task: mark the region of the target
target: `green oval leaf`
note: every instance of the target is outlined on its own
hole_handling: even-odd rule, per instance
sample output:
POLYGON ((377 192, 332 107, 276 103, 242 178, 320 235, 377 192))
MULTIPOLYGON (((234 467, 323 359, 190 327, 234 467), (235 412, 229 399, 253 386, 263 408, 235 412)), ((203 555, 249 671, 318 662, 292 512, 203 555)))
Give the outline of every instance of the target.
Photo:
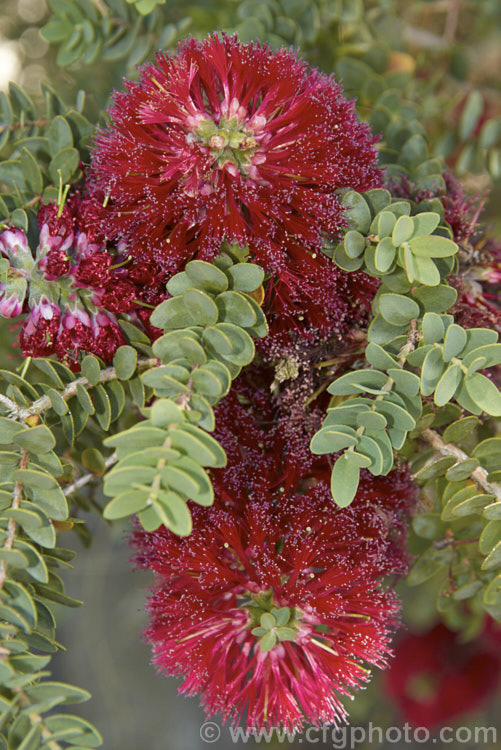
POLYGON ((465 379, 465 386, 468 394, 475 404, 486 413, 497 418, 501 416, 501 394, 492 381, 480 373, 475 373, 465 379))
POLYGON ((420 313, 418 304, 408 297, 391 293, 386 294, 382 294, 378 299, 379 312, 386 321, 392 325, 397 326, 402 326, 406 325, 414 318, 418 318, 420 313))
POLYGON ((137 364, 137 353, 135 349, 128 345, 123 345, 118 348, 113 358, 113 366, 116 368, 117 376, 120 380, 129 380, 134 375, 137 364))
POLYGON ((364 253, 366 246, 366 241, 364 236, 355 230, 349 230, 346 234, 343 242, 346 255, 350 258, 357 258, 364 253))
POLYGON ((350 455, 346 453, 337 459, 332 471, 331 480, 331 491, 334 500, 339 507, 346 507, 351 504, 356 494, 358 488, 360 475, 360 469, 358 465, 348 457, 350 455))
POLYGON ((355 430, 350 429, 351 434, 347 432, 341 432, 332 427, 324 427, 317 432, 312 439, 310 446, 311 451, 315 454, 321 454, 332 453, 357 444, 357 440, 355 436, 355 430))
POLYGON ((434 401, 437 406, 443 406, 451 400, 454 396, 463 379, 463 373, 459 364, 451 364, 443 374, 439 381, 435 390, 434 401))
POLYGON ((425 258, 440 258, 454 256, 458 251, 458 245, 451 240, 444 237, 434 235, 424 236, 415 237, 408 242, 414 256, 425 258))
POLYGON ((195 289, 187 289, 183 295, 183 301, 192 318, 194 324, 203 326, 207 325, 212 326, 217 322, 219 315, 218 308, 210 296, 201 290, 195 289))

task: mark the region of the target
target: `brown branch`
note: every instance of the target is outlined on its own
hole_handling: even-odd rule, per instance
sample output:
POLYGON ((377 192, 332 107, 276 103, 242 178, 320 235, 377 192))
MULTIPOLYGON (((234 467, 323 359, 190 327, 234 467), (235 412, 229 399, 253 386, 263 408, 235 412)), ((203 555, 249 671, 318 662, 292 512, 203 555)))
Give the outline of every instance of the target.
MULTIPOLYGON (((65 488, 64 493, 65 496, 69 496, 96 478, 96 475, 92 473, 87 473, 65 488)), ((105 468, 107 469, 114 465, 118 460, 117 454, 115 452, 105 460, 105 468)))
POLYGON ((5 124, 0 127, 0 135, 6 131, 12 131, 23 128, 30 127, 43 127, 51 124, 51 120, 43 119, 37 120, 19 121, 10 125, 5 124))
POLYGON ((16 415, 19 408, 18 404, 17 404, 6 396, 0 393, 0 404, 3 404, 12 415, 16 415))
POLYGON ((407 342, 402 347, 399 352, 398 357, 398 361, 402 368, 403 367, 409 354, 413 352, 417 344, 422 337, 422 333, 417 330, 417 319, 412 319, 410 323, 410 330, 408 336, 407 342))
MULTIPOLYGON (((463 461, 471 458, 466 453, 452 444, 445 444, 439 434, 428 428, 422 432, 420 436, 425 440, 439 453, 444 456, 453 456, 459 461, 463 461)), ((488 472, 480 466, 471 472, 471 477, 484 489, 486 493, 494 496, 498 502, 501 501, 501 486, 496 483, 489 482, 487 478, 488 472)))
POLYGON ((449 0, 447 7, 447 12, 444 31, 443 34, 443 38, 447 43, 451 44, 454 42, 456 35, 459 19, 461 0, 449 0))
POLYGON ((37 204, 42 198, 42 195, 37 195, 32 198, 32 199, 22 206, 23 210, 25 208, 31 208, 37 204))
MULTIPOLYGON (((44 395, 35 401, 28 407, 20 407, 16 405, 16 409, 12 409, 12 415, 23 421, 34 415, 40 414, 50 408, 52 404, 49 395, 44 395)), ((68 400, 77 394, 78 384, 85 387, 91 385, 86 377, 83 376, 68 384, 60 395, 64 400, 68 400)), ((116 369, 113 367, 108 367, 100 373, 99 385, 117 379, 116 369)), ((158 364, 158 360, 154 357, 149 359, 143 359, 138 361, 138 367, 152 367, 158 364)), ((1 403, 5 403, 4 396, 1 403)))

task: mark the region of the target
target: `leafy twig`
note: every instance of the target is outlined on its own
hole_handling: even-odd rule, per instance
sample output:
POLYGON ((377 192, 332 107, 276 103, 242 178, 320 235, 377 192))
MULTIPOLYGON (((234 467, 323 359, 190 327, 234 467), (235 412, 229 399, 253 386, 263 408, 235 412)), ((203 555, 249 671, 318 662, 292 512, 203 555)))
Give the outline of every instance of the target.
MULTIPOLYGON (((3 547, 4 550, 11 550, 15 539, 17 524, 14 518, 10 518, 8 522, 7 531, 7 535, 3 547)), ((14 486, 11 509, 18 509, 22 498, 23 490, 22 482, 16 481, 14 486)), ((0 563, 0 590, 2 589, 7 577, 7 569, 8 565, 6 560, 2 560, 0 563)), ((21 453, 21 457, 19 465, 19 469, 25 469, 28 462, 28 452, 22 449, 21 453)))
MULTIPOLYGON (((29 407, 20 407, 12 402, 8 404, 9 408, 14 416, 23 421, 34 415, 38 415, 50 408, 52 404, 50 397, 45 395, 35 401, 29 407)), ((91 385, 86 377, 83 376, 68 384, 60 395, 65 401, 76 395, 77 391, 78 385, 87 386, 91 385)), ((117 373, 115 367, 108 367, 100 372, 99 383, 104 383, 117 379, 117 373)), ((143 359, 138 361, 138 367, 152 367, 156 365, 158 361, 155 357, 148 359, 143 359)), ((2 397, 0 401, 6 405, 6 397, 2 397)))
MULTIPOLYGON (((438 452, 444 456, 453 456, 459 461, 464 461, 470 458, 464 451, 452 444, 445 444, 439 434, 428 428, 422 432, 420 436, 424 439, 438 452)), ((501 501, 501 486, 496 483, 489 482, 487 478, 488 473, 484 468, 479 466, 471 472, 471 477, 484 489, 487 494, 491 494, 495 496, 497 501, 501 501)))
MULTIPOLYGON (((43 717, 39 714, 35 712, 27 712, 32 726, 39 724, 41 725, 41 735, 47 742, 46 746, 51 750, 63 750, 62 746, 56 740, 50 740, 52 734, 48 728, 44 724, 43 717)), ((19 701, 24 708, 28 708, 31 704, 31 703, 28 697, 22 690, 18 690, 19 701)))

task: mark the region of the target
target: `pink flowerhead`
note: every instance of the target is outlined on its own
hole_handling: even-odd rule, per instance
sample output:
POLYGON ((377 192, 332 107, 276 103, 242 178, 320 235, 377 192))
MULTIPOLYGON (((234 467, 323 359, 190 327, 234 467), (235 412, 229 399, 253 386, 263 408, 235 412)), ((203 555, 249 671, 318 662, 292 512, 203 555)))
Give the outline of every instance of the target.
POLYGON ((71 266, 70 257, 64 249, 52 248, 44 257, 40 259, 38 266, 39 270, 43 272, 45 279, 49 281, 53 281, 67 275, 70 271, 71 266))
POLYGON ((111 279, 110 267, 113 261, 112 256, 103 250, 98 251, 80 258, 74 272, 75 278, 79 286, 84 287, 94 286, 95 287, 104 287, 111 279))
POLYGON ((61 320, 61 325, 57 337, 55 352, 60 360, 69 366, 75 369, 78 367, 78 357, 81 352, 90 352, 92 343, 92 330, 90 318, 87 312, 77 305, 72 309, 67 308, 61 320))
POLYGON ((224 240, 246 246, 267 270, 277 272, 284 266, 291 244, 298 255, 320 251, 323 235, 338 236, 344 218, 335 191, 346 186, 363 191, 379 184, 374 141, 367 126, 357 121, 354 105, 344 97, 340 86, 331 78, 311 68, 288 49, 273 50, 259 43, 242 44, 234 37, 213 35, 201 41, 191 39, 181 45, 177 57, 160 52, 155 63, 144 66, 138 83, 127 82, 127 93, 115 93, 115 102, 110 111, 112 126, 97 135, 91 170, 96 191, 104 196, 101 223, 109 238, 129 241, 132 255, 151 257, 173 272, 194 255, 209 260, 219 253, 224 240))
POLYGON ((41 320, 49 321, 55 318, 59 319, 60 311, 59 306, 50 301, 43 293, 40 298, 35 302, 32 303, 30 315, 35 324, 38 325, 41 320))
POLYGON ((74 205, 74 201, 71 199, 60 209, 56 202, 50 202, 46 204, 42 202, 38 211, 37 219, 40 230, 46 225, 51 236, 56 236, 65 239, 73 234, 75 225, 74 205))

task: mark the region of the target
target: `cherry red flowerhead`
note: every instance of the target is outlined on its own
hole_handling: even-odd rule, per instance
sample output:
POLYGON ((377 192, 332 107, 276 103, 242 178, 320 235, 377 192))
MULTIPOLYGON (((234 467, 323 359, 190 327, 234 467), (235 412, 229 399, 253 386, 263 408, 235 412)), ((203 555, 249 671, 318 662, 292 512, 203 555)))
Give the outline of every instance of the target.
POLYGON ((101 221, 108 238, 127 240, 133 255, 153 258, 172 273, 194 256, 209 260, 219 253, 224 240, 248 246, 253 256, 269 271, 279 273, 293 247, 295 257, 320 251, 323 235, 338 236, 344 221, 336 190, 347 186, 363 191, 380 184, 374 142, 367 125, 358 122, 353 103, 345 98, 339 83, 310 67, 287 48, 274 51, 260 43, 242 44, 234 37, 213 35, 203 40, 190 39, 182 44, 176 57, 161 52, 154 63, 145 66, 137 83, 127 82, 127 92, 117 93, 110 113, 112 125, 97 135, 93 156, 92 173, 95 190, 104 196, 101 221))
POLYGON ((153 533, 136 532, 137 563, 156 572, 157 585, 149 601, 150 627, 146 634, 153 647, 154 663, 164 672, 185 678, 179 690, 189 695, 200 694, 207 714, 221 713, 224 721, 243 722, 248 729, 282 726, 293 732, 307 722, 317 725, 342 723, 347 715, 340 698, 350 696, 370 678, 370 667, 385 667, 390 651, 390 637, 396 626, 398 602, 392 591, 382 588, 378 568, 360 547, 361 519, 354 508, 342 513, 335 509, 327 486, 317 486, 298 498, 278 494, 265 501, 251 499, 243 505, 217 503, 213 508, 194 509, 194 530, 188 538, 180 538, 163 528, 153 533))

